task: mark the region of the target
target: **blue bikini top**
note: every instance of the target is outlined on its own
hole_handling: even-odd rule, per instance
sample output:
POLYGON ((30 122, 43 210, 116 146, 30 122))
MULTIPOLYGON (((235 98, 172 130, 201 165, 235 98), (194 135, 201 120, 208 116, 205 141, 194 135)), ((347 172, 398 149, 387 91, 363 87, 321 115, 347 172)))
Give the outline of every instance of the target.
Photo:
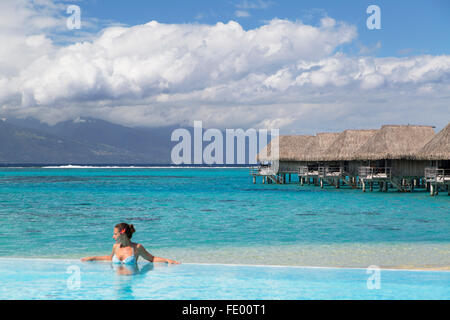
POLYGON ((121 260, 117 257, 115 253, 114 254, 112 260, 113 263, 120 264, 136 264, 136 259, 134 253, 134 249, 133 247, 133 251, 132 255, 131 255, 126 258, 122 260, 121 260))

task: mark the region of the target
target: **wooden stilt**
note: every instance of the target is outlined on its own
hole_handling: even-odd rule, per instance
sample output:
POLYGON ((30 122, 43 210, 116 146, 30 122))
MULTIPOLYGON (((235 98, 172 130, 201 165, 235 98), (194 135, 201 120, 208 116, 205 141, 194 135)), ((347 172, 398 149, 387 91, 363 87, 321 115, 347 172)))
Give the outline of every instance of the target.
POLYGON ((320 179, 320 186, 323 190, 323 179, 320 179))
POLYGON ((365 182, 364 179, 361 179, 362 187, 362 191, 365 192, 366 190, 365 182))
POLYGON ((253 176, 253 184, 256 184, 256 176, 253 176))
POLYGON ((430 185, 430 195, 433 196, 435 195, 434 190, 434 186, 431 182, 430 185))
POLYGON ((369 186, 370 188, 371 193, 373 190, 373 182, 370 182, 369 186))

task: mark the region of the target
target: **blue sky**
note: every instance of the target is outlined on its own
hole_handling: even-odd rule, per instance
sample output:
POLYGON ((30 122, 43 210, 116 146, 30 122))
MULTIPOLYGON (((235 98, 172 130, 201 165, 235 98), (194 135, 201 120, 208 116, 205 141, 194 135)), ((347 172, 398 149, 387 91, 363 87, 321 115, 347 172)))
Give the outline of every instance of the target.
MULTIPOLYGON (((274 18, 299 20, 306 24, 317 25, 322 17, 327 16, 339 21, 344 21, 357 27, 358 35, 358 41, 341 49, 350 54, 359 54, 363 45, 375 56, 404 56, 420 54, 429 54, 438 55, 450 53, 450 1, 444 0, 416 0, 412 1, 400 0, 304 0, 294 1, 282 0, 258 1, 228 0, 224 1, 198 0, 193 1, 179 0, 152 1, 146 0, 131 0, 125 1, 103 0, 88 0, 79 2, 84 17, 95 18, 105 21, 125 24, 129 26, 146 23, 152 20, 164 23, 191 23, 195 22, 209 24, 220 22, 237 21, 246 30, 255 28, 274 18), (367 7, 373 4, 378 5, 381 10, 381 30, 369 30, 366 26, 366 21, 369 16, 366 12, 367 7), (244 18, 236 15, 237 11, 245 11, 250 15, 244 18)), ((104 23, 98 26, 103 27, 104 23)))

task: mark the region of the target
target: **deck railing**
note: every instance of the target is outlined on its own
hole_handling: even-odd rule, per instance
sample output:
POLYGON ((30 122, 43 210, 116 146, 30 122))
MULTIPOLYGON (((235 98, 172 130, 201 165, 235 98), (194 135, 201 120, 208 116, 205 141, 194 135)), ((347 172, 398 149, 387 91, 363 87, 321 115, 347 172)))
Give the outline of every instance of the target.
POLYGON ((312 167, 304 166, 300 166, 298 169, 298 175, 300 176, 317 175, 317 169, 316 169, 312 167))
POLYGON ((304 176, 308 174, 308 167, 306 166, 300 166, 298 169, 298 173, 300 176, 304 176))
POLYGON ((254 176, 256 175, 260 175, 264 176, 269 175, 275 175, 274 169, 269 165, 259 165, 261 166, 256 166, 250 167, 249 172, 249 174, 254 176))
POLYGON ((335 176, 339 176, 343 174, 344 170, 344 168, 342 167, 319 167, 318 170, 319 177, 335 176))
POLYGON ((438 182, 442 183, 446 182, 450 182, 450 169, 443 169, 428 167, 429 168, 425 168, 425 178, 426 182, 438 182))
POLYGON ((375 179, 373 178, 390 179, 391 177, 391 168, 389 167, 359 167, 358 172, 359 177, 363 179, 375 179))

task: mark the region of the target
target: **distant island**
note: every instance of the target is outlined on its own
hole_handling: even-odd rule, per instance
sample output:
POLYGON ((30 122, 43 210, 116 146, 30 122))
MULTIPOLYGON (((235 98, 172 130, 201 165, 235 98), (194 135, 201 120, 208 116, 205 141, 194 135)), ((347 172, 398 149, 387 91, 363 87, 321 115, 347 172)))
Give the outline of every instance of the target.
MULTIPOLYGON (((86 117, 60 122, 54 125, 50 125, 33 118, 13 118, 0 118, 0 166, 22 166, 26 167, 37 166, 84 165, 99 166, 174 166, 171 160, 171 150, 178 142, 170 140, 173 131, 180 128, 180 126, 169 126, 152 128, 138 127, 132 128, 99 119, 86 117)), ((249 162, 247 157, 245 164, 187 164, 184 166, 195 167, 246 167, 249 162)), ((185 127, 188 131, 193 132, 193 127, 185 127)))

